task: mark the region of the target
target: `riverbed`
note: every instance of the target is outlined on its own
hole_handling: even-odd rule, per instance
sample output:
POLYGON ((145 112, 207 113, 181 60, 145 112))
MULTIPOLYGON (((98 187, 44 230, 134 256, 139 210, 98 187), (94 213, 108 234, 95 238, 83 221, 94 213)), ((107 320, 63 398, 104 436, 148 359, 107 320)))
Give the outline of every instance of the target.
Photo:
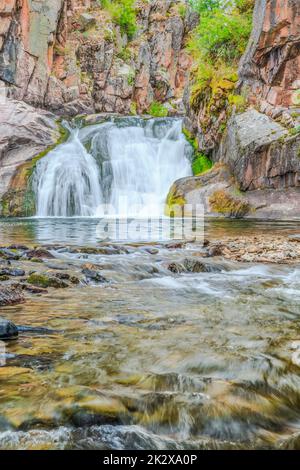
MULTIPOLYGON (((55 259, 41 263, 19 260, 18 264, 27 271, 46 269, 73 273, 79 277, 83 266, 89 263, 98 267, 106 281, 84 283, 65 289, 48 288, 48 293, 27 296, 24 304, 1 307, 1 316, 12 320, 20 329, 19 340, 8 342, 1 356, 3 364, 0 368, 0 449, 233 449, 300 448, 300 332, 299 328, 300 304, 300 264, 240 263, 218 257, 207 258, 205 262, 211 267, 204 272, 178 272, 169 268, 171 263, 202 259, 202 247, 196 243, 168 246, 163 243, 133 243, 123 250, 124 244, 113 242, 111 251, 100 254, 84 248, 98 246, 95 228, 96 219, 31 219, 1 220, 1 244, 47 245, 55 259), (81 249, 63 249, 66 245, 81 249)), ((288 223, 212 220, 206 222, 205 237, 210 240, 227 236, 276 234, 286 237, 300 232, 300 225, 295 222, 288 223)))

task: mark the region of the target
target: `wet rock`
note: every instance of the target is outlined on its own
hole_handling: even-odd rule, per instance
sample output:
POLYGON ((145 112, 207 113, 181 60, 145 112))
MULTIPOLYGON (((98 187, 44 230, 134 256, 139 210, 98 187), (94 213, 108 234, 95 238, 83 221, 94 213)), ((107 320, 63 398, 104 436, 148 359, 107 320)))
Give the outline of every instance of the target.
POLYGON ((182 263, 173 262, 168 265, 167 269, 174 273, 199 273, 220 272, 226 268, 220 265, 212 264, 190 258, 185 258, 182 263))
POLYGON ((222 245, 215 245, 217 246, 212 246, 208 251, 208 255, 212 257, 218 256, 222 256, 222 245))
POLYGON ((30 250, 25 253, 25 257, 29 259, 37 258, 40 259, 44 259, 42 258, 49 259, 55 259, 55 258, 49 251, 45 249, 39 248, 40 249, 36 249, 30 250))
POLYGON ((20 283, 20 287, 24 290, 30 293, 35 294, 44 294, 49 292, 46 289, 34 286, 26 283, 22 283, 21 285, 20 283))
POLYGON ((25 275, 25 271, 21 269, 6 268, 2 269, 0 267, 0 276, 12 276, 14 277, 23 276, 25 275))
POLYGON ((82 272, 85 276, 88 281, 93 281, 99 283, 103 283, 107 282, 107 279, 103 276, 102 276, 100 272, 86 268, 82 270, 82 272))
POLYGON ((5 340, 14 339, 18 337, 18 329, 15 324, 8 320, 0 318, 0 340, 5 340))
POLYGON ((50 276, 46 273, 39 274, 37 273, 32 273, 27 280, 28 283, 38 287, 46 288, 50 287, 57 288, 66 288, 70 286, 63 280, 59 279, 54 276, 50 276))
POLYGON ((55 273, 54 276, 59 279, 61 280, 65 280, 69 281, 73 284, 79 284, 80 280, 75 276, 73 276, 67 273, 55 273))
POLYGON ((182 242, 171 242, 166 244, 166 248, 171 250, 172 249, 181 249, 183 248, 185 244, 182 242))
POLYGON ((24 302, 24 297, 22 293, 22 292, 18 286, 9 286, 5 287, 0 287, 0 306, 2 306, 20 303, 24 302))
POLYGON ((10 251, 11 250, 28 251, 29 249, 26 245, 18 244, 13 244, 7 247, 10 251))
POLYGON ((6 248, 1 248, 0 251, 0 258, 8 260, 19 260, 20 256, 20 254, 19 252, 15 252, 10 250, 6 248))
POLYGON ((152 247, 143 247, 142 246, 141 251, 143 251, 152 255, 158 254, 159 253, 159 249, 152 247))

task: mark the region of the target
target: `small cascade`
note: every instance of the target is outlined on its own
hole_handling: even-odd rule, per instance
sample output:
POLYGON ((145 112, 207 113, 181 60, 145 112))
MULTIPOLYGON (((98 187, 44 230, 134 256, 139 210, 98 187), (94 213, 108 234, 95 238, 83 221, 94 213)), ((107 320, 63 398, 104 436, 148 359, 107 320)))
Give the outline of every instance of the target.
POLYGON ((71 132, 69 140, 52 151, 48 153, 46 157, 40 160, 37 165, 33 179, 33 187, 36 193, 37 216, 43 217, 52 216, 60 217, 79 216, 93 216, 97 208, 103 201, 98 166, 93 156, 88 153, 79 138, 79 131, 76 129, 71 132))
POLYGON ((182 122, 178 119, 154 119, 146 120, 139 118, 120 118, 78 129, 72 130, 69 140, 52 151, 37 164, 33 184, 37 200, 37 216, 45 217, 50 216, 100 216, 104 214, 124 216, 130 215, 155 216, 163 214, 164 204, 170 187, 175 180, 192 174, 190 161, 192 150, 182 132, 182 122))

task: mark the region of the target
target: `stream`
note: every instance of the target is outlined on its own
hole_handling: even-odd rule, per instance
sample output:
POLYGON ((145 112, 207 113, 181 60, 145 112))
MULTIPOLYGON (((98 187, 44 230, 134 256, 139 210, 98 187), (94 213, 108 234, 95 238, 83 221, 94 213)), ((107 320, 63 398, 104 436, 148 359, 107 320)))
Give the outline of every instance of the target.
MULTIPOLYGON (((20 328, 19 340, 6 343, 5 366, 0 368, 0 449, 189 449, 292 448, 299 444, 300 426, 299 326, 300 304, 300 266, 236 263, 215 258, 207 261, 211 267, 210 272, 176 274, 168 270, 168 263, 201 257, 201 247, 193 243, 171 250, 163 243, 110 244, 104 254, 94 254, 83 246, 97 246, 92 220, 82 219, 20 219, 2 221, 0 225, 3 242, 53 245, 51 251, 56 259, 45 262, 48 269, 63 269, 77 275, 85 263, 97 265, 108 282, 103 284, 82 284, 69 289, 49 290, 48 294, 28 298, 25 304, 1 308, 1 316, 13 320, 20 328)), ((287 234, 299 232, 298 223, 284 224, 267 222, 209 220, 206 224, 206 236, 218 238, 227 234, 276 232, 287 234)))

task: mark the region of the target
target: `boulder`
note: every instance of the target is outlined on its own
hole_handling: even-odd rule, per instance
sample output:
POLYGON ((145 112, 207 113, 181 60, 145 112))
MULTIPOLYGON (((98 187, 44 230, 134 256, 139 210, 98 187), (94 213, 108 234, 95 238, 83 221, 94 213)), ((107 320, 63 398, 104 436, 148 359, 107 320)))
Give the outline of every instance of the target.
POLYGON ((56 258, 47 250, 42 248, 38 248, 36 249, 30 250, 25 253, 25 257, 29 259, 52 259, 56 258))
POLYGON ((233 115, 228 124, 226 133, 221 143, 216 159, 227 164, 235 177, 242 191, 269 188, 280 189, 291 187, 300 187, 300 160, 299 156, 300 146, 300 134, 297 130, 290 132, 281 125, 265 115, 252 108, 244 113, 233 115))
POLYGON ((25 271, 23 269, 5 268, 1 268, 0 266, 0 276, 11 276, 16 277, 21 276, 21 277, 25 275, 25 271))
POLYGON ((0 121, 0 199, 8 190, 13 177, 15 179, 12 191, 22 189, 23 181, 22 182, 23 175, 21 171, 15 176, 17 168, 42 152, 50 146, 55 144, 59 140, 60 136, 59 126, 55 121, 55 116, 45 111, 35 109, 25 103, 7 99, 1 106, 0 121))
POLYGON ((1 318, 0 319, 0 341, 5 340, 14 339, 19 336, 18 335, 18 329, 15 324, 8 320, 1 318))

